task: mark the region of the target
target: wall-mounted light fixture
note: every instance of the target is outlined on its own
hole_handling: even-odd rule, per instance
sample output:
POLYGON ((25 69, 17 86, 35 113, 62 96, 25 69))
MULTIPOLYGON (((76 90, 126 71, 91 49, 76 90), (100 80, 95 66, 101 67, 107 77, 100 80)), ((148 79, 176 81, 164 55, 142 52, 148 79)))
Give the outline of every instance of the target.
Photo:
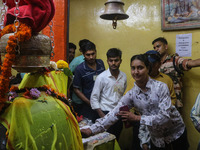
POLYGON ((125 13, 123 8, 124 4, 121 0, 108 0, 105 4, 105 8, 104 13, 99 17, 106 20, 111 20, 114 22, 112 23, 113 29, 116 29, 117 25, 117 20, 123 20, 128 18, 129 16, 126 14, 125 13))

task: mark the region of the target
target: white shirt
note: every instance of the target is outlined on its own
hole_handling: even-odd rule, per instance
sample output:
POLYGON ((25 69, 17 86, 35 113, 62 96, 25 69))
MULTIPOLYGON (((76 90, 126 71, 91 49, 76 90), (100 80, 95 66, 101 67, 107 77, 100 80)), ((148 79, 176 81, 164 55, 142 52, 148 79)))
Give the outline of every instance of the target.
POLYGON ((170 95, 169 90, 166 84, 162 82, 154 80, 150 78, 149 79, 146 85, 147 91, 143 92, 135 83, 134 87, 123 96, 117 106, 104 117, 96 120, 96 123, 90 127, 93 133, 101 132, 107 129, 119 119, 119 118, 115 115, 119 113, 119 108, 128 104, 129 108, 135 107, 139 112, 142 116, 141 117, 140 124, 147 125, 150 135, 152 141, 156 147, 165 147, 165 142, 169 143, 179 138, 183 133, 185 129, 185 126, 180 114, 177 110, 171 103, 170 95))
POLYGON ((198 132, 200 132, 200 93, 199 93, 196 99, 195 103, 192 108, 190 115, 192 121, 194 125, 198 132))
POLYGON ((92 109, 99 109, 99 108, 103 111, 110 111, 116 106, 123 95, 127 86, 127 79, 126 74, 120 71, 117 79, 113 76, 111 74, 109 69, 105 70, 105 71, 98 75, 95 81, 94 87, 90 98, 90 102, 92 109))

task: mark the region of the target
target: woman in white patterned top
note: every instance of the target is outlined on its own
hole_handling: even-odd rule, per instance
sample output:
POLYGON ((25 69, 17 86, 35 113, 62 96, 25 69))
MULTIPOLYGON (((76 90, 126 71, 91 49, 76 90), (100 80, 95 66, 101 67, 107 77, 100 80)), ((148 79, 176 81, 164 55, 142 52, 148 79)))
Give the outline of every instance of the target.
POLYGON ((123 96, 117 106, 103 118, 97 119, 95 123, 90 128, 81 130, 83 136, 90 136, 97 133, 105 131, 108 127, 115 123, 118 119, 122 119, 122 121, 127 122, 132 122, 139 121, 143 125, 147 125, 151 139, 151 150, 165 150, 171 143, 174 150, 188 150, 189 145, 187 139, 187 135, 184 123, 179 113, 176 108, 172 105, 168 88, 166 84, 162 82, 151 79, 148 74, 149 70, 149 63, 147 58, 145 54, 136 55, 131 58, 131 72, 132 76, 135 80, 134 87, 123 96), (142 115, 135 115, 134 113, 127 111, 120 111, 120 107, 124 106, 133 107, 142 115))
MULTIPOLYGON (((198 132, 200 133, 200 93, 199 93, 196 99, 195 103, 192 108, 190 115, 192 122, 198 132)), ((197 148, 197 150, 200 150, 200 141, 197 148)))

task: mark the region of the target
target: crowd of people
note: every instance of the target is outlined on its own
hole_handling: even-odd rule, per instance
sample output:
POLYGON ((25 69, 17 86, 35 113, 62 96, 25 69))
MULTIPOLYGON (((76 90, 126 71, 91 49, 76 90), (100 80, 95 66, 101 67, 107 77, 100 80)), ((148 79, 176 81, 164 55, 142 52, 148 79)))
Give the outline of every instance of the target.
MULTIPOLYGON (((162 37, 160 37, 152 41, 153 49, 155 50, 150 50, 143 54, 135 55, 132 57, 130 63, 132 79, 128 83, 129 85, 127 89, 127 81, 126 74, 120 71, 119 68, 122 61, 122 50, 113 47, 106 52, 108 67, 105 71, 104 62, 100 59, 96 59, 96 47, 94 43, 86 39, 80 40, 79 44, 82 55, 74 58, 70 64, 74 75, 73 89, 70 92, 75 93, 81 103, 79 103, 72 97, 73 104, 79 115, 82 115, 92 120, 93 124, 87 129, 81 129, 82 136, 86 137, 105 131, 114 134, 118 141, 124 123, 125 125, 133 126, 133 134, 132 149, 135 150, 165 150, 169 149, 178 150, 188 150, 189 146, 186 127, 180 114, 183 106, 182 99, 182 82, 183 72, 191 69, 191 68, 200 66, 200 59, 193 60, 189 59, 184 59, 176 54, 170 55, 168 52, 168 43, 166 39, 162 37), (81 61, 74 67, 74 62, 81 56, 81 61), (135 111, 128 111, 133 107, 135 111)), ((199 95, 191 112, 191 119, 199 132, 199 125, 198 121, 200 114, 199 109, 200 101, 199 103, 199 95)))
MULTIPOLYGON (((200 59, 193 60, 189 59, 184 59, 176 54, 170 55, 168 52, 168 43, 166 39, 162 37, 160 37, 152 41, 153 49, 155 50, 149 50, 143 54, 134 55, 130 61, 131 74, 132 76, 131 80, 127 82, 126 74, 119 69, 122 62, 122 51, 117 48, 110 48, 106 53, 108 68, 106 71, 103 60, 96 58, 97 49, 95 44, 87 39, 79 40, 79 49, 82 55, 75 57, 75 51, 77 48, 74 43, 69 43, 69 47, 68 60, 70 69, 74 75, 73 79, 73 83, 70 88, 70 97, 72 101, 72 105, 78 116, 82 115, 86 118, 92 121, 93 124, 87 129, 81 129, 82 136, 87 137, 105 131, 115 135, 118 142, 124 124, 125 127, 133 126, 132 150, 189 150, 189 143, 187 137, 187 130, 181 115, 181 107, 183 107, 182 98, 182 83, 183 71, 187 71, 194 67, 200 67, 200 59)), ((191 111, 191 119, 196 129, 200 132, 200 96, 199 94, 191 111)), ((200 143, 198 146, 198 150, 200 149, 200 143)))

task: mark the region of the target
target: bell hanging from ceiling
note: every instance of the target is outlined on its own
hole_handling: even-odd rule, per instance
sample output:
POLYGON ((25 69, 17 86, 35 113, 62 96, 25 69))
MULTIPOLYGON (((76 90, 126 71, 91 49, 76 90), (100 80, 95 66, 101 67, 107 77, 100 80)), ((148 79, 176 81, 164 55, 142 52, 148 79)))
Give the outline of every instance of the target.
POLYGON ((128 18, 129 16, 125 13, 123 8, 124 4, 121 0, 108 0, 105 4, 105 8, 104 13, 99 17, 106 20, 112 20, 113 22, 113 29, 116 29, 117 24, 117 20, 123 20, 128 18))

